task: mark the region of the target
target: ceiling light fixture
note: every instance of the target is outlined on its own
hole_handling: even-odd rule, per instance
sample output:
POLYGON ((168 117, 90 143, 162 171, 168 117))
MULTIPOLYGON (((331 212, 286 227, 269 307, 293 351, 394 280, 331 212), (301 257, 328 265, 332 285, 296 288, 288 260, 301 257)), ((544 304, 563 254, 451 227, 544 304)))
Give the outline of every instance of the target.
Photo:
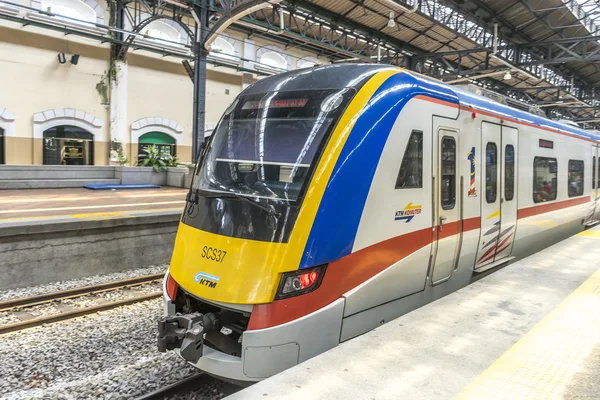
POLYGON ((394 12, 392 11, 390 11, 389 15, 389 19, 387 25, 387 27, 392 28, 396 27, 396 24, 394 20, 394 12))
POLYGON ((511 75, 510 71, 507 71, 503 77, 503 80, 508 80, 512 79, 512 75, 511 75))

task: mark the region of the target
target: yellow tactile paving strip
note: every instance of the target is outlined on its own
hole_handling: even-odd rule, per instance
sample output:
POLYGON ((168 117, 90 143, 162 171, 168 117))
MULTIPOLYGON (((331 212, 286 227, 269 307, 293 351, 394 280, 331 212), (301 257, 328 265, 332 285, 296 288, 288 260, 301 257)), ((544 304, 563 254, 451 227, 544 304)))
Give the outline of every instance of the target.
POLYGON ((118 208, 135 207, 155 205, 169 205, 178 204, 182 205, 185 204, 185 200, 178 200, 176 201, 154 202, 143 203, 129 204, 112 204, 96 205, 82 206, 66 207, 44 208, 33 209, 15 210, 0 210, 0 214, 25 213, 36 212, 43 211, 41 212, 56 211, 76 210, 93 209, 101 209, 118 208))
MULTIPOLYGON (((600 270, 598 270, 556 308, 545 317, 530 331, 460 393, 456 398, 461 400, 472 399, 538 399, 542 400, 566 398, 564 391, 574 374, 580 370, 583 361, 600 341, 600 270)), ((577 236, 600 239, 600 231, 584 231, 577 236)))
POLYGON ((16 218, 0 218, 0 226, 5 223, 24 221, 48 220, 65 219, 73 218, 73 219, 96 220, 120 218, 133 218, 148 213, 158 213, 178 211, 182 211, 184 207, 171 207, 167 208, 158 208, 136 209, 124 211, 103 212, 76 214, 66 214, 42 216, 32 216, 16 218))
POLYGON ((596 238, 600 238, 600 231, 594 230, 586 230, 576 235, 579 236, 589 237, 596 238))
POLYGON ((63 215, 74 215, 96 213, 132 212, 149 208, 181 207, 185 206, 185 199, 188 189, 164 187, 159 189, 145 189, 141 191, 91 191, 85 188, 9 190, 1 191, 0 198, 0 220, 15 219, 26 217, 39 217, 43 219, 52 219, 56 216, 63 215))

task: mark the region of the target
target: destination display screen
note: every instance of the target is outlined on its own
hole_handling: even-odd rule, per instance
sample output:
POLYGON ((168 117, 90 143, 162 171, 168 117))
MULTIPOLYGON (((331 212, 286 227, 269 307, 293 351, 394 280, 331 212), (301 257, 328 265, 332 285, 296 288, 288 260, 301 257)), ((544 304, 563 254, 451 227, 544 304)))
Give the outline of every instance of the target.
POLYGON ((296 108, 303 107, 308 103, 308 98, 297 98, 295 99, 279 99, 268 101, 263 100, 255 101, 248 101, 242 106, 242 110, 257 109, 263 109, 268 102, 268 108, 296 108))

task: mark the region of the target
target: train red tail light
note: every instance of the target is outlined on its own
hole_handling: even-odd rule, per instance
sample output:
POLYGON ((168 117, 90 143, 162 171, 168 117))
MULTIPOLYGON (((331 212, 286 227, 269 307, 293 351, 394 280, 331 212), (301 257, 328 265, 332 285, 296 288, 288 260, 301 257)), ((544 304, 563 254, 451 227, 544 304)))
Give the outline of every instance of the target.
POLYGON ((292 297, 311 292, 317 289, 322 281, 326 265, 322 265, 316 267, 289 272, 283 274, 275 298, 277 300, 292 297))
POLYGON ((178 283, 174 280, 170 274, 168 274, 166 284, 166 291, 169 298, 173 301, 175 301, 177 296, 178 287, 178 283))

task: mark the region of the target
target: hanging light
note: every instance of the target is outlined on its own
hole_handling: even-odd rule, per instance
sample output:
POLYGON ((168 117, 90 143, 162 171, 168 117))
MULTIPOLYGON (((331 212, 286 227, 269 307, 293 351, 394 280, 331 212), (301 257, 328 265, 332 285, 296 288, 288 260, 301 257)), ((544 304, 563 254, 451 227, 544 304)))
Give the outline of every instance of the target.
POLYGON ((511 75, 510 71, 507 71, 503 77, 503 80, 508 80, 512 79, 512 75, 511 75))
POLYGON ((396 24, 394 20, 394 12, 392 11, 390 11, 389 15, 389 19, 387 25, 387 27, 392 28, 396 27, 396 24))

